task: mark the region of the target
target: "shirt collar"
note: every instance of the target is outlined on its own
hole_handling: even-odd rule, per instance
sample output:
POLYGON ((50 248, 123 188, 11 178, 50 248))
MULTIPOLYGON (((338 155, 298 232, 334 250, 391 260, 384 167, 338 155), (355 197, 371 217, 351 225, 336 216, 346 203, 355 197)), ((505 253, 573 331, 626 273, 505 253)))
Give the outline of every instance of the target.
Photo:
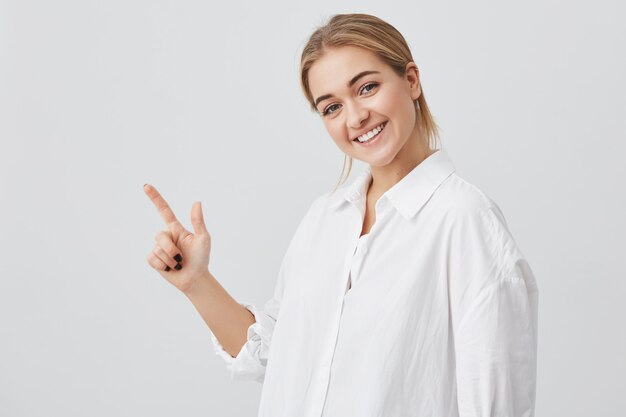
MULTIPOLYGON (((387 198, 392 204, 407 220, 417 213, 444 180, 455 171, 455 166, 445 150, 439 149, 416 166, 406 175, 383 194, 380 198, 387 198)), ((329 208, 335 210, 347 203, 355 204, 360 199, 365 197, 371 177, 371 168, 369 164, 364 171, 350 184, 335 191, 330 197, 329 208)))

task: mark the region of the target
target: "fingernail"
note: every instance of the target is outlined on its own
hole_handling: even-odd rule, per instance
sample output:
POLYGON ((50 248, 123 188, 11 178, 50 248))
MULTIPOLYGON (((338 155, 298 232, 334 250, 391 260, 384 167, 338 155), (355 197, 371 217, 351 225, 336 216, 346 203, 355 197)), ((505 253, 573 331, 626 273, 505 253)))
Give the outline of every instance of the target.
POLYGON ((177 262, 181 262, 182 261, 182 257, 181 254, 176 254, 178 255, 174 256, 174 258, 177 262))
POLYGON ((177 263, 177 265, 175 267, 176 270, 178 270, 182 269, 182 265, 179 263, 177 263))
POLYGON ((169 271, 172 269, 168 266, 166 266, 165 271, 169 271))

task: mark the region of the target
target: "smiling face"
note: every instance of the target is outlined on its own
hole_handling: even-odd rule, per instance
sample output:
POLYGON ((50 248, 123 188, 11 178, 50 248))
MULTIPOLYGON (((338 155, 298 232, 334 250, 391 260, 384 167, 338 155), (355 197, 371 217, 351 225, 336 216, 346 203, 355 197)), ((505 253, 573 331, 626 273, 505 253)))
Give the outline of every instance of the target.
POLYGON ((381 167, 403 159, 411 159, 410 154, 416 151, 418 155, 424 146, 416 121, 416 108, 414 102, 420 95, 419 74, 417 67, 413 62, 407 63, 405 76, 399 76, 392 68, 370 51, 357 47, 343 46, 326 50, 323 56, 312 65, 308 74, 309 86, 318 111, 328 132, 340 150, 349 156, 374 166, 381 167), (383 130, 371 138, 371 142, 361 144, 356 137, 370 132, 370 136, 378 131, 382 124, 383 130))

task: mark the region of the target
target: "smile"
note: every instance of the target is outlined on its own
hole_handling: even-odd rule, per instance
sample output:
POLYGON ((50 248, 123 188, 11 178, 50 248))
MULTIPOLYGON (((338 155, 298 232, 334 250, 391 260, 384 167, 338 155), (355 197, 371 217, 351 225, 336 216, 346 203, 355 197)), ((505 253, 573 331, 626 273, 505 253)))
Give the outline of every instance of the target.
POLYGON ((370 131, 352 140, 361 144, 369 144, 373 142, 378 138, 388 122, 384 122, 378 126, 370 131))

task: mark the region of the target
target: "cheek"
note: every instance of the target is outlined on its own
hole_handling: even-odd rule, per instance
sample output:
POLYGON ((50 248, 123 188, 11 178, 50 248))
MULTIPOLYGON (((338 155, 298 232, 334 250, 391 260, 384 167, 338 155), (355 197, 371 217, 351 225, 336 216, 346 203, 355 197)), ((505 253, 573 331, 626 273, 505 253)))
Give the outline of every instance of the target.
POLYGON ((388 91, 377 95, 373 104, 379 112, 385 114, 389 114, 397 112, 397 95, 392 91, 388 91))
POLYGON ((415 105, 407 91, 399 89, 394 91, 393 95, 386 103, 390 112, 392 112, 403 121, 402 125, 405 126, 405 122, 407 130, 412 130, 416 121, 416 116, 415 105))
POLYGON ((346 141, 346 136, 345 127, 336 121, 328 121, 325 125, 327 131, 333 140, 338 145, 340 145, 346 141))
POLYGON ((404 116, 406 118, 407 122, 408 125, 411 130, 413 129, 417 120, 416 112, 416 108, 414 104, 411 100, 408 100, 403 108, 404 116))
POLYGON ((398 89, 389 89, 376 96, 375 101, 372 101, 372 110, 373 110, 382 115, 391 118, 399 118, 406 119, 408 113, 407 112, 406 102, 408 99, 411 105, 410 98, 407 98, 405 93, 398 89))

